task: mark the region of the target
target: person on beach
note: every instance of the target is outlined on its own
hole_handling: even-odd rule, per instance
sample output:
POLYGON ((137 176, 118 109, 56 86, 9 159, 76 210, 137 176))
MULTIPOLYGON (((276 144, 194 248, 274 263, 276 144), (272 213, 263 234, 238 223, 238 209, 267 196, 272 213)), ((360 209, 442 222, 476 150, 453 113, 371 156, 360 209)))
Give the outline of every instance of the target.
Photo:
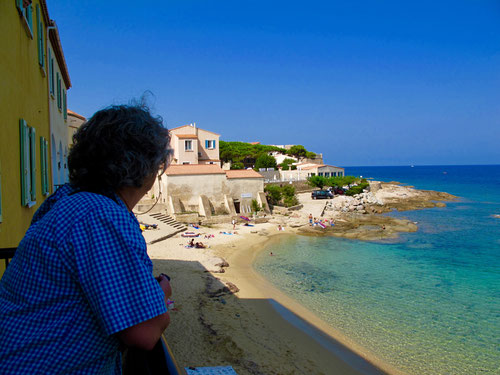
POLYGON ((42 373, 47 374, 121 374, 122 350, 128 347, 152 350, 171 320, 166 303, 172 292, 168 278, 162 275, 154 278, 152 263, 146 252, 146 244, 132 209, 157 180, 159 170, 167 167, 169 135, 160 118, 153 117, 146 107, 136 106, 113 106, 95 113, 73 136, 74 145, 69 154, 70 183, 62 186, 46 200, 36 212, 30 226, 0 282, 0 372, 14 374, 42 373))
POLYGON ((312 214, 309 214, 309 223, 312 227, 313 223, 313 218, 312 214))

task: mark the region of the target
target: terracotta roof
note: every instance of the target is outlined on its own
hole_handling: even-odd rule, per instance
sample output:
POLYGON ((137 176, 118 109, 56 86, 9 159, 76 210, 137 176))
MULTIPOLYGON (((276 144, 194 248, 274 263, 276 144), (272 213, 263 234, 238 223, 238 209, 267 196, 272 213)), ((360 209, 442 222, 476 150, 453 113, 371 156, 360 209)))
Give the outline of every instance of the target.
POLYGON ((227 179, 238 178, 264 178, 262 175, 255 171, 250 169, 251 170, 227 170, 225 171, 227 179))
POLYGON ((249 142, 249 144, 254 145, 258 145, 261 143, 259 142, 249 142))
POLYGON ((186 164, 184 165, 172 165, 168 166, 165 172, 166 175, 194 175, 215 174, 225 174, 224 170, 219 166, 215 164, 186 164))
POLYGON ((68 109, 67 111, 68 115, 79 118, 80 119, 86 121, 86 118, 83 116, 73 111, 68 109))
POLYGON ((319 165, 315 165, 304 167, 302 167, 301 170, 308 170, 318 168, 327 167, 331 167, 340 169, 344 169, 345 168, 337 167, 332 165, 318 164, 319 165))
POLYGON ((197 139, 197 135, 195 134, 172 134, 176 136, 180 139, 197 139))
POLYGON ((175 130, 178 129, 185 127, 188 127, 197 129, 205 131, 213 134, 221 136, 220 135, 220 134, 204 129, 192 126, 193 125, 187 124, 185 125, 184 125, 169 129, 169 131, 175 130))

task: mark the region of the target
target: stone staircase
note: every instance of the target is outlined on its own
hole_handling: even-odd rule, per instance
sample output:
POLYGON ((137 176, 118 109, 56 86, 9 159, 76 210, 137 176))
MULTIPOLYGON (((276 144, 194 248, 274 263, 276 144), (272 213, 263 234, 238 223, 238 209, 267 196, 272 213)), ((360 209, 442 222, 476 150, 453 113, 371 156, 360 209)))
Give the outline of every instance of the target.
POLYGON ((180 230, 186 230, 187 226, 179 222, 178 222, 169 215, 167 214, 157 213, 153 213, 149 215, 157 220, 169 225, 174 228, 180 230))
POLYGON ((170 215, 162 213, 150 213, 152 214, 147 214, 141 217, 139 217, 139 221, 142 221, 148 224, 158 224, 158 230, 147 230, 142 233, 145 238, 147 243, 152 244, 162 241, 173 236, 178 233, 186 231, 188 229, 187 226, 173 219, 170 215))

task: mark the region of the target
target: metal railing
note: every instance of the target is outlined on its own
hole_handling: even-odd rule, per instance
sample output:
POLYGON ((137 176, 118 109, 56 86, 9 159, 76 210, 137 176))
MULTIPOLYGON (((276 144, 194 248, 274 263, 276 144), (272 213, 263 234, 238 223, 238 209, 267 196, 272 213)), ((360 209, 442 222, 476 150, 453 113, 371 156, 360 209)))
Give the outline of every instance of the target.
POLYGON ((2 259, 5 261, 5 265, 6 269, 9 263, 9 259, 12 259, 16 250, 16 248, 0 248, 0 259, 2 259))

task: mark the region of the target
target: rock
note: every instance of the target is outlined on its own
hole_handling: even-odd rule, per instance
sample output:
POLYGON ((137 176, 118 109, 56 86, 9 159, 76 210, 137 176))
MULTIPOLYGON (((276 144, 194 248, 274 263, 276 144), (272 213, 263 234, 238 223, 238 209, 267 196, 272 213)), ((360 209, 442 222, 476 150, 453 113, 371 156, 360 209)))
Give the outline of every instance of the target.
POLYGON ((223 261, 214 265, 220 267, 222 268, 223 267, 229 267, 229 263, 227 261, 223 260, 221 260, 223 261))
POLYGON ((240 291, 238 287, 234 284, 230 282, 228 282, 227 281, 226 286, 224 289, 227 287, 228 291, 231 293, 236 293, 240 291))
POLYGON ((436 205, 436 207, 442 207, 440 208, 445 207, 446 207, 446 204, 442 202, 438 202, 434 205, 436 205))

